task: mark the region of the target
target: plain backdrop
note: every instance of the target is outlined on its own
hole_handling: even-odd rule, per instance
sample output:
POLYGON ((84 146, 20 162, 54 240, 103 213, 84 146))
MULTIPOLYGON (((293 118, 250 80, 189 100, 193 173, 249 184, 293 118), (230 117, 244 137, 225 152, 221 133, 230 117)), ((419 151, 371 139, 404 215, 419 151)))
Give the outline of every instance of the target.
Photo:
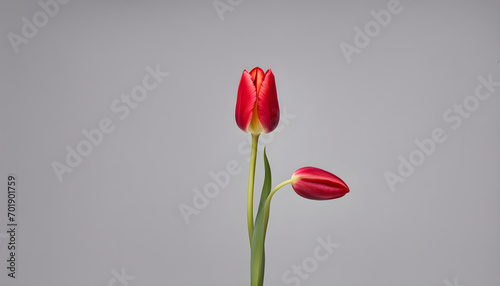
MULTIPOLYGON (((314 166, 331 171, 346 181, 352 192, 334 201, 310 201, 296 195, 291 187, 285 187, 273 197, 267 243, 265 285, 317 285, 496 286, 500 284, 500 112, 500 90, 475 105, 473 98, 480 76, 500 82, 500 1, 402 0, 387 25, 374 28, 368 44, 353 53, 349 64, 341 48, 342 42, 355 47, 356 27, 363 31, 381 9, 388 9, 389 0, 337 1, 285 1, 281 0, 207 1, 70 1, 45 21, 42 6, 35 1, 1 1, 0 76, 1 97, 0 112, 0 284, 66 286, 249 285, 249 250, 246 221, 246 193, 250 135, 239 130, 234 119, 236 94, 242 71, 257 66, 274 71, 282 115, 279 131, 262 137, 261 144, 266 146, 275 185, 289 178, 299 167, 314 166), (86 139, 81 131, 95 129, 107 117, 115 128, 60 182, 53 169, 54 162, 65 164, 67 151, 86 139), (447 137, 392 191, 384 175, 388 171, 398 175, 398 164, 418 148, 414 141, 429 138, 435 128, 441 128, 447 137), (7 278, 7 174, 17 174, 17 279, 7 278), (110 105, 142 84, 148 66, 169 73, 122 121, 110 105), (216 182, 210 174, 221 174, 229 163, 239 171, 186 222, 178 207, 192 206, 196 192, 216 182), (325 261, 311 262, 319 239, 329 239, 339 245, 325 261), (286 283, 281 276, 307 261, 314 270, 298 283, 286 283), (462 116, 458 129, 442 115, 465 101, 475 110, 462 116), (21 38, 26 20, 33 23, 33 15, 44 24, 15 48, 10 41, 14 33, 21 38), (120 273, 128 275, 128 280, 118 279, 120 273)), ((257 155, 256 203, 263 181, 262 148, 257 155)))

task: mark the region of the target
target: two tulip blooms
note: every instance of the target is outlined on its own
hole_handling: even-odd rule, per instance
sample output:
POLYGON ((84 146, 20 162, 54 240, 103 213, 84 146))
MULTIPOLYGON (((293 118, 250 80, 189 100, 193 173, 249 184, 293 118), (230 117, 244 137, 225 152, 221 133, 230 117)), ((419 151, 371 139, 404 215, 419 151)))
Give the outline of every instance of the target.
POLYGON ((290 184, 297 194, 305 198, 315 200, 326 200, 339 198, 348 193, 349 189, 345 182, 335 175, 324 170, 312 167, 304 167, 297 170, 290 179, 279 184, 271 192, 271 172, 266 153, 264 151, 265 177, 257 218, 253 219, 253 191, 258 140, 260 134, 272 132, 278 126, 280 114, 274 75, 270 69, 265 72, 257 66, 249 72, 243 71, 238 91, 235 116, 238 127, 245 132, 252 134, 252 149, 250 161, 248 189, 247 216, 249 237, 251 248, 251 286, 262 286, 264 274, 264 244, 269 216, 271 200, 275 192, 285 185, 290 184))

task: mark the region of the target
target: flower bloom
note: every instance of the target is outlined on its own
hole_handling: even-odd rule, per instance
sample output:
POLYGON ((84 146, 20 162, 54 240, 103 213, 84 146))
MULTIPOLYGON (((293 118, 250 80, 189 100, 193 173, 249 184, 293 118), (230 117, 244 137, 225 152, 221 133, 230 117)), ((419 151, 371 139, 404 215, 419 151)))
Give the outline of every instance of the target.
POLYGON ((235 116, 238 127, 246 132, 254 134, 268 133, 274 130, 278 124, 280 114, 274 75, 270 69, 265 73, 261 68, 257 67, 248 72, 244 69, 238 90, 235 116))
POLYGON ((313 167, 304 167, 297 170, 292 177, 292 186, 296 193, 304 198, 316 200, 326 200, 338 198, 343 196, 349 192, 349 188, 343 180, 331 173, 321 169, 313 167))

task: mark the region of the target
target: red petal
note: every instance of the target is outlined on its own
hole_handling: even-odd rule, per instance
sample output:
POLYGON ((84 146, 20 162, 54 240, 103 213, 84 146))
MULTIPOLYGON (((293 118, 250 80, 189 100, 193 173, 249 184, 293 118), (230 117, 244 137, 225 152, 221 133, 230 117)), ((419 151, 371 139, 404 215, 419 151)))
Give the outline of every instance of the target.
POLYGON ((346 183, 341 179, 335 175, 322 169, 311 167, 305 167, 296 171, 292 177, 296 179, 296 180, 292 182, 292 186, 297 193, 303 197, 310 199, 319 200, 335 199, 343 196, 350 191, 346 183))
POLYGON ((260 68, 259 67, 255 67, 255 68, 251 70, 249 74, 251 75, 253 81, 256 88, 257 94, 259 93, 262 82, 265 76, 265 75, 264 71, 260 68))
POLYGON ((252 76, 244 69, 241 79, 238 91, 235 114, 236 122, 239 128, 248 133, 248 127, 252 119, 253 114, 253 110, 257 99, 256 94, 256 88, 253 81, 252 76))
POLYGON ((324 184, 302 180, 298 180, 292 183, 293 188, 296 192, 296 193, 305 198, 315 200, 327 200, 332 199, 339 198, 343 196, 347 193, 343 187, 337 186, 331 186, 324 184))
POLYGON ((274 74, 270 69, 266 72, 258 93, 257 107, 258 109, 258 117, 261 124, 264 132, 268 133, 274 130, 277 126, 279 122, 280 113, 274 74))

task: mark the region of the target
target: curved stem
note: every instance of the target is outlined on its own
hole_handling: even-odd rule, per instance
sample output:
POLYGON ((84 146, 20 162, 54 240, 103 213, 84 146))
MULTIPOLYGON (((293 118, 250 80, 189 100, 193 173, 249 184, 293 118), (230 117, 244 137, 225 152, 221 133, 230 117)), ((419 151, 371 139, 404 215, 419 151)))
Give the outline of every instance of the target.
POLYGON ((261 217, 262 213, 258 213, 256 220, 256 228, 254 233, 256 237, 253 238, 253 242, 251 246, 251 286, 261 286, 263 285, 265 262, 264 254, 265 242, 266 235, 270 209, 270 203, 273 196, 276 192, 278 190, 284 186, 293 182, 295 179, 290 179, 283 182, 275 187, 268 196, 265 202, 264 211, 263 217, 261 217))
POLYGON ((253 195, 254 187, 255 173, 256 159, 258 143, 258 139, 260 134, 252 134, 252 144, 250 161, 249 174, 248 188, 247 197, 247 217, 248 229, 250 245, 252 244, 253 231, 254 227, 253 210, 253 195))
POLYGON ((271 200, 274 194, 280 189, 284 186, 293 182, 296 179, 290 179, 281 183, 274 188, 271 192, 267 198, 265 205, 264 220, 264 233, 263 235, 265 240, 270 211, 270 206, 271 200))

